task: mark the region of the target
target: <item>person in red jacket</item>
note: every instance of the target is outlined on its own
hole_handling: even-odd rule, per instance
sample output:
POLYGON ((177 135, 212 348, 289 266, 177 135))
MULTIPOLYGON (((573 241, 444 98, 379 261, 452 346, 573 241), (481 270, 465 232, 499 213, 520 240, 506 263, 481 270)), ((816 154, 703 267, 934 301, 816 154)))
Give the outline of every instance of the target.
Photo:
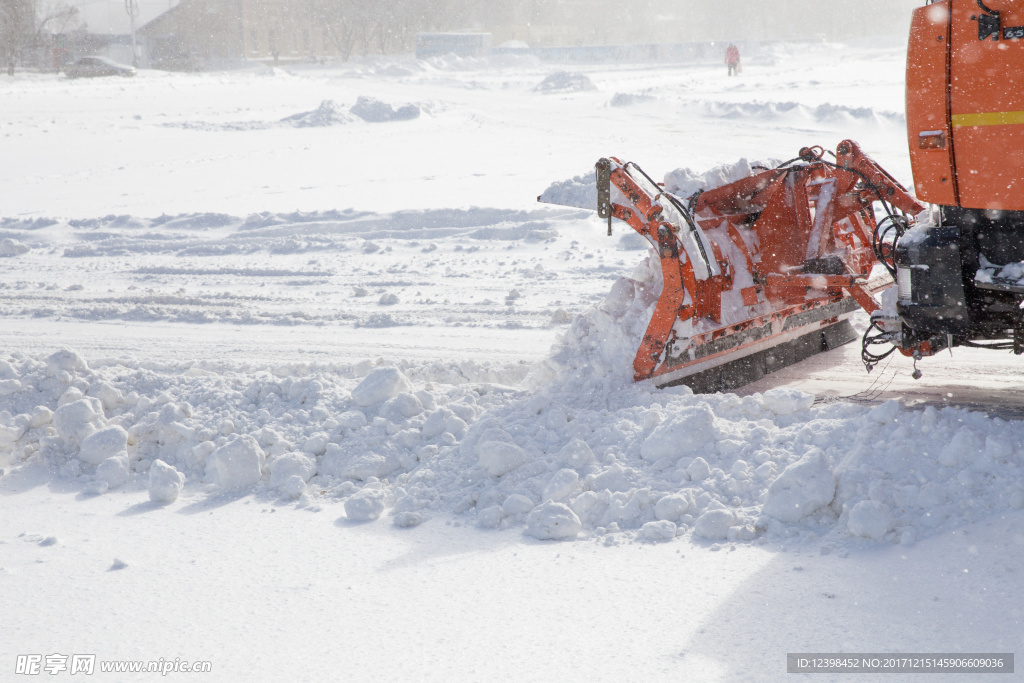
POLYGON ((731 76, 738 74, 740 70, 740 55, 738 49, 734 44, 730 44, 727 49, 725 55, 725 62, 728 68, 728 75, 731 76))

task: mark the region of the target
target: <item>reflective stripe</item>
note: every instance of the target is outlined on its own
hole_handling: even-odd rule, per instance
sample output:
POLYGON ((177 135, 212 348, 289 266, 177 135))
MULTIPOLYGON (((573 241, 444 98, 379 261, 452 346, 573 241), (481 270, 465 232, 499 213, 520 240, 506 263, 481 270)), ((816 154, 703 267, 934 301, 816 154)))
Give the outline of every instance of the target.
POLYGON ((1003 125, 1024 124, 1024 111, 1013 111, 1009 112, 994 112, 967 114, 956 114, 952 115, 952 126, 957 127, 1003 125))

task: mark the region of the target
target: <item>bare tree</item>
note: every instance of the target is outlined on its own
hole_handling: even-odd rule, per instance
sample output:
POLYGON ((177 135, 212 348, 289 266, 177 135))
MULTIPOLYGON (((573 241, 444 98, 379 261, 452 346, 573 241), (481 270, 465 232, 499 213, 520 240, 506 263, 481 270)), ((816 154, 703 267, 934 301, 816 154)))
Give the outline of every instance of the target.
POLYGON ((350 0, 318 0, 313 10, 315 20, 324 30, 340 56, 345 60, 349 58, 357 45, 364 37, 365 29, 365 16, 367 12, 366 3, 350 0))
POLYGON ((29 0, 0 0, 0 55, 7 66, 7 73, 12 76, 19 56, 27 41, 34 33, 34 8, 29 0))
POLYGON ((77 22, 79 11, 77 7, 71 6, 62 0, 41 3, 37 6, 36 25, 36 36, 40 35, 49 28, 53 28, 51 33, 56 34, 64 33, 68 28, 77 22))
POLYGON ((48 35, 52 33, 63 33, 77 18, 79 11, 62 0, 53 0, 41 3, 36 0, 0 0, 0 57, 6 65, 8 75, 13 75, 19 59, 24 58, 25 51, 47 43, 48 35))

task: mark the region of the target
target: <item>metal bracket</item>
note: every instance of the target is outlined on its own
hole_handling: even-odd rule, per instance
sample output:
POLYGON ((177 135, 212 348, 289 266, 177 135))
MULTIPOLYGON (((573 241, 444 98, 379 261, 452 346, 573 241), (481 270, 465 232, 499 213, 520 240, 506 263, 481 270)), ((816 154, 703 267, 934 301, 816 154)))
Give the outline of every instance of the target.
POLYGON ((606 158, 602 158, 596 164, 597 211, 599 216, 608 220, 608 236, 612 236, 612 208, 610 199, 611 197, 611 162, 606 158))
POLYGON ((1001 36, 1001 24, 1000 11, 991 9, 986 6, 982 0, 977 0, 977 5, 986 13, 979 15, 972 15, 970 19, 978 21, 978 39, 983 41, 987 39, 991 36, 993 40, 998 41, 1001 36))

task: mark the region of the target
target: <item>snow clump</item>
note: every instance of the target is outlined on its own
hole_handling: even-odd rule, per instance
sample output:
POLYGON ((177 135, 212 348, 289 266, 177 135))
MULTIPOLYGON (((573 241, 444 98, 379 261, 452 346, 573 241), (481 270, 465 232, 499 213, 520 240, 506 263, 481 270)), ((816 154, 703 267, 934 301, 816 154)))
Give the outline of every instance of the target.
POLYGON ((568 180, 553 182, 538 198, 538 202, 568 206, 592 210, 597 210, 596 172, 592 171, 587 174, 576 176, 568 180))
POLYGON ((394 367, 385 367, 372 370, 352 391, 352 398, 360 406, 370 406, 395 397, 404 392, 409 392, 413 390, 411 383, 400 370, 394 367))
POLYGON ((124 484, 128 481, 130 474, 129 462, 127 452, 122 455, 112 456, 105 459, 99 464, 96 470, 95 477, 95 482, 102 482, 109 489, 116 488, 124 484))
POLYGON ((364 488, 355 493, 346 500, 344 506, 347 517, 353 521, 365 522, 379 519, 385 509, 386 495, 383 490, 371 488, 364 488))
POLYGON ((701 538, 712 540, 724 540, 728 537, 729 529, 736 525, 737 519, 735 513, 728 509, 718 508, 706 511, 697 519, 694 527, 693 534, 701 538))
POLYGON ((851 534, 858 536, 875 540, 880 540, 889 532, 893 530, 894 522, 890 511, 884 504, 871 500, 862 500, 851 508, 847 522, 847 526, 851 534))
POLYGON ((479 463, 491 477, 499 477, 508 473, 525 463, 528 458, 524 450, 515 444, 502 441, 487 441, 479 445, 479 463))
POLYGON ((610 107, 624 107, 653 101, 655 98, 651 95, 639 93, 616 93, 609 102, 610 107))
POLYGON ((682 168, 666 173, 664 177, 664 186, 665 190, 683 198, 687 198, 697 192, 714 188, 746 178, 767 168, 775 168, 780 163, 774 160, 751 162, 743 158, 733 164, 725 164, 717 166, 703 173, 697 173, 688 168, 682 168))
POLYGON ((534 88, 534 92, 545 93, 560 93, 589 91, 596 90, 595 86, 589 78, 584 74, 577 72, 569 72, 562 71, 549 74, 544 80, 534 88))
POLYGON ((836 479, 821 449, 815 449, 798 462, 786 468, 772 483, 768 488, 763 508, 764 514, 784 522, 796 522, 833 501, 836 490, 836 479))
POLYGON ((303 453, 293 452, 282 455, 271 464, 271 473, 269 484, 270 488, 279 488, 283 486, 295 488, 295 483, 291 481, 292 477, 298 476, 304 485, 316 473, 316 463, 314 459, 303 453))
POLYGON ((669 541, 676 537, 677 527, 675 523, 665 520, 646 522, 641 529, 642 536, 647 540, 657 542, 669 541))
POLYGON ((215 483, 226 489, 235 489, 253 485, 259 482, 262 476, 262 468, 265 456, 259 444, 252 435, 235 435, 226 443, 214 451, 206 460, 206 475, 215 483))
POLYGON ((12 257, 24 254, 30 251, 30 247, 29 246, 10 238, 6 238, 0 241, 0 257, 12 257))
POLYGON ((553 502, 548 502, 536 507, 526 518, 526 535, 542 540, 558 540, 576 538, 582 527, 579 517, 565 504, 553 502))
POLYGON ((97 465, 103 462, 109 457, 123 453, 127 456, 127 445, 128 433, 121 427, 116 425, 94 432, 81 441, 78 457, 84 462, 97 465))
POLYGON ((351 107, 350 112, 367 122, 384 122, 410 120, 417 118, 420 114, 420 108, 414 104, 403 105, 396 110, 391 105, 371 97, 360 96, 355 104, 351 107))
POLYGON ((185 476, 172 466, 158 459, 153 462, 149 469, 148 490, 150 501, 157 503, 171 503, 177 499, 185 482, 185 476))
POLYGON ((588 444, 580 438, 572 438, 558 453, 558 459, 567 466, 576 469, 583 468, 594 463, 595 459, 594 453, 588 444))
POLYGON ((716 418, 709 406, 703 404, 694 406, 687 406, 676 412, 666 421, 658 425, 641 445, 641 456, 646 460, 654 462, 664 458, 676 462, 684 455, 694 456, 700 454, 706 454, 715 450, 717 441, 716 418))
POLYGON ((98 399, 89 397, 67 403, 57 408, 53 415, 53 424, 58 434, 70 448, 78 447, 87 437, 103 428, 106 421, 104 417, 102 405, 98 399))
POLYGON ((815 399, 814 395, 795 389, 780 387, 765 391, 762 396, 762 400, 765 407, 777 415, 788 415, 811 408, 815 399))
POLYGON ((323 100, 317 109, 292 115, 282 119, 281 123, 298 127, 325 127, 338 124, 350 123, 353 118, 347 114, 332 100, 323 100))

